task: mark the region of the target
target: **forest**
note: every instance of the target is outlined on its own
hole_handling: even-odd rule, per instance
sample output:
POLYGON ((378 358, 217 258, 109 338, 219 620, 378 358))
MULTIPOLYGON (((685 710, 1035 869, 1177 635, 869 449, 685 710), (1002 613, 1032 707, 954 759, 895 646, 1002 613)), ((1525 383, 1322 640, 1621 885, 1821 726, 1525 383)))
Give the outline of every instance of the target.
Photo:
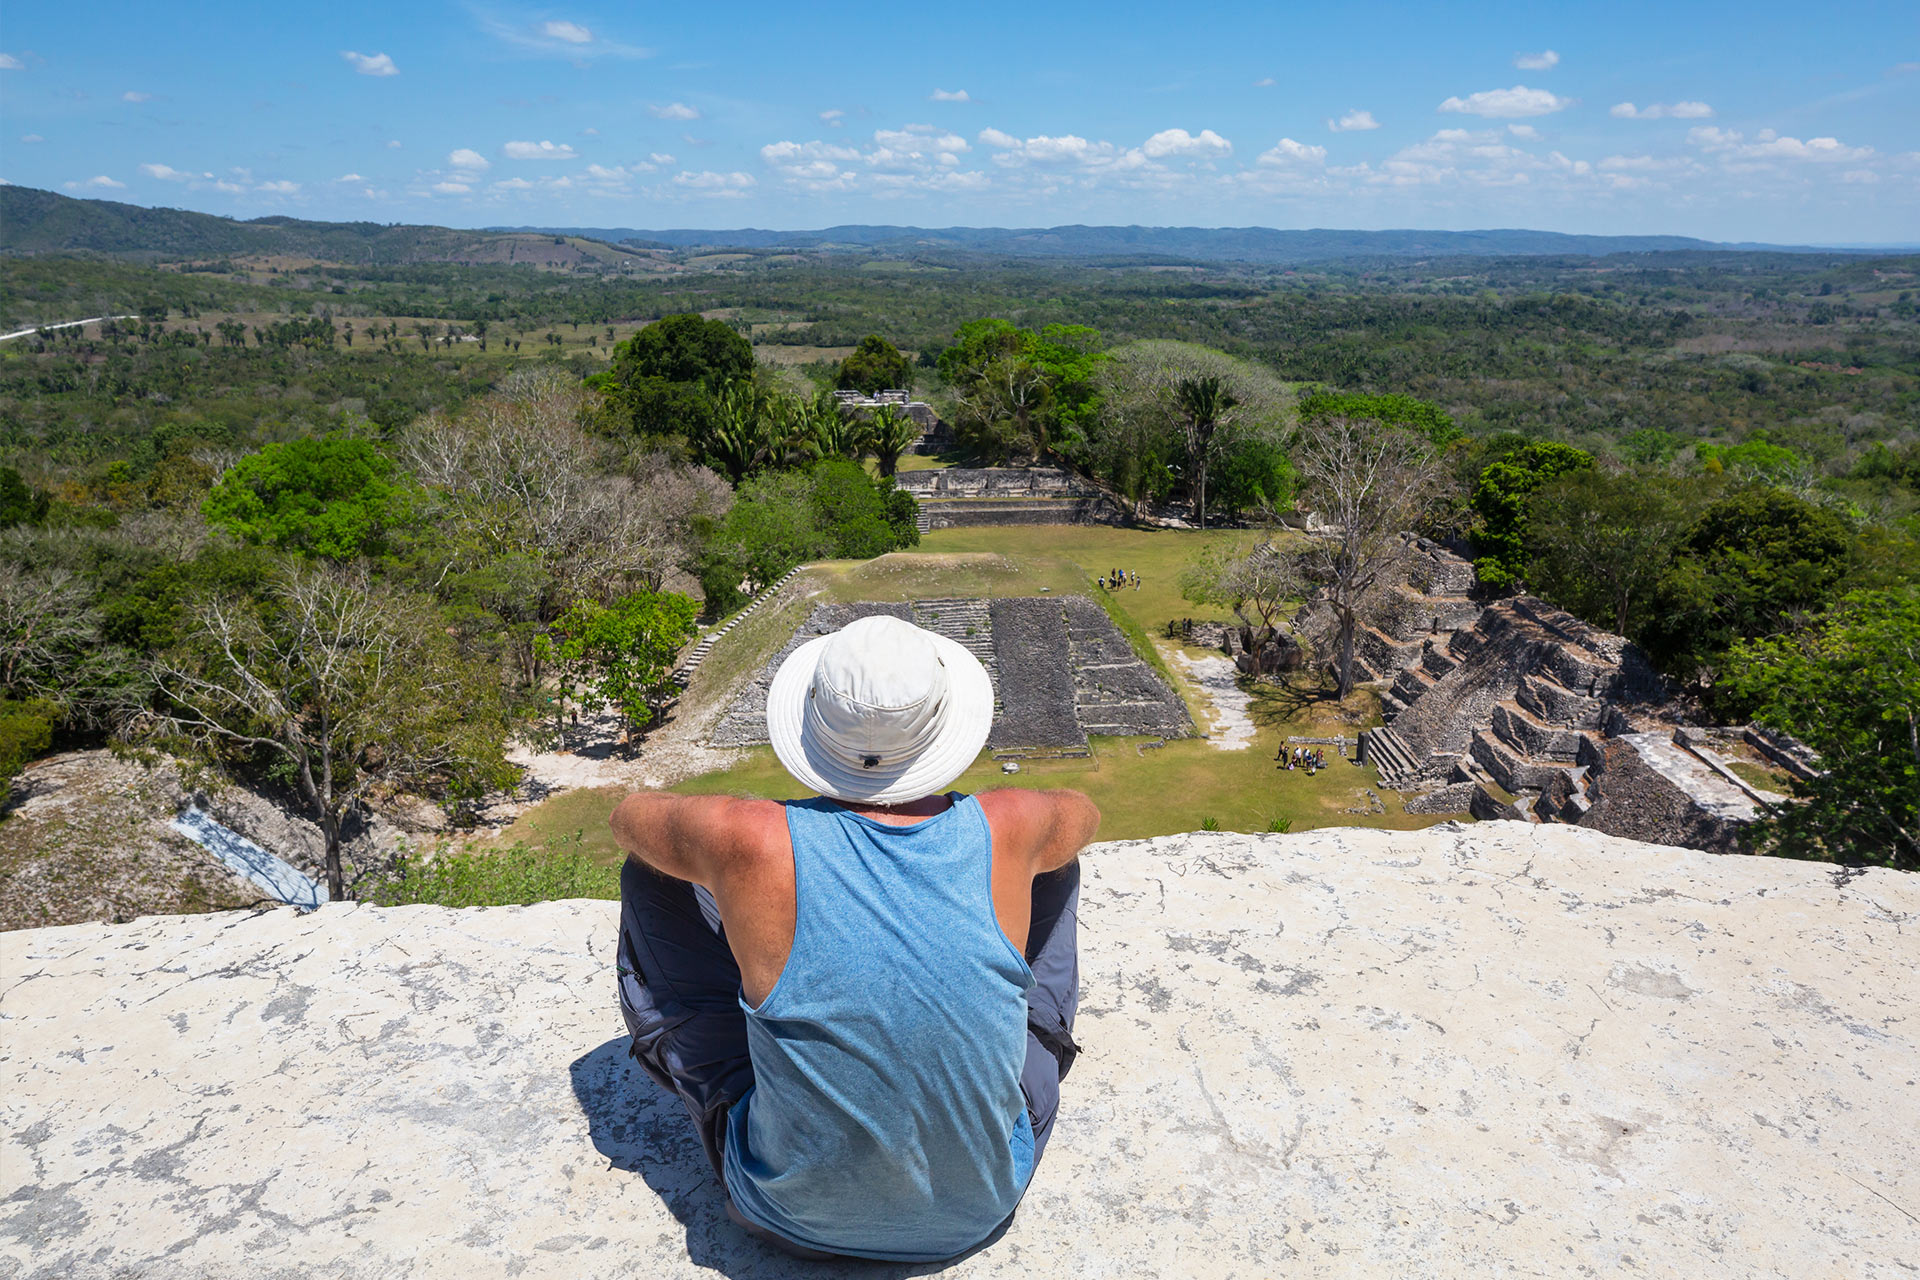
POLYGON ((637 736, 671 696, 670 665, 696 627, 803 560, 874 555, 916 542, 914 502, 890 480, 917 432, 892 412, 844 415, 832 390, 909 385, 953 427, 951 462, 1062 464, 1140 513, 1176 511, 1196 525, 1271 523, 1295 507, 1313 440, 1368 422, 1412 435, 1433 477, 1414 524, 1474 555, 1489 588, 1533 590, 1637 641, 1718 715, 1751 713, 1776 693, 1730 677, 1752 646, 1819 634, 1863 590, 1909 600, 1920 561, 1920 259, 1682 251, 1595 258, 1349 260, 1311 268, 691 252, 653 254, 648 268, 329 262, 285 256, 139 261, 95 253, 0 257, 0 324, 21 329, 102 315, 101 324, 30 332, 0 345, 0 763, 6 777, 48 748, 105 739, 195 752, 239 774, 298 793, 331 837, 360 803, 407 788, 458 806, 510 778, 503 747, 512 734, 563 736, 570 707, 609 709, 637 736))

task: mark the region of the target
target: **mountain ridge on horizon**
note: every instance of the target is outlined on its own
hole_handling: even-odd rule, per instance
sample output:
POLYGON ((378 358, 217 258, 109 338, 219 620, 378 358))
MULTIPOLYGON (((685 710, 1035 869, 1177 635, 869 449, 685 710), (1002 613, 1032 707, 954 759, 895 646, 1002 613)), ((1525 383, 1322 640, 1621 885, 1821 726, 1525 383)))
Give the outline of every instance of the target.
POLYGON ((813 230, 505 226, 454 228, 428 224, 323 221, 274 214, 247 220, 183 209, 72 197, 28 187, 0 185, 0 254, 79 252, 168 257, 297 252, 344 261, 514 261, 530 237, 567 237, 578 243, 556 254, 605 261, 648 250, 786 250, 827 253, 994 255, 1022 259, 1106 259, 1152 264, 1242 264, 1288 266, 1362 259, 1551 256, 1602 257, 1615 254, 1675 252, 1874 253, 1873 249, 1718 242, 1683 236, 1600 236, 1516 228, 1461 231, 1402 229, 1387 230, 1169 227, 1072 224, 1041 228, 926 228, 885 224, 848 224, 813 230))

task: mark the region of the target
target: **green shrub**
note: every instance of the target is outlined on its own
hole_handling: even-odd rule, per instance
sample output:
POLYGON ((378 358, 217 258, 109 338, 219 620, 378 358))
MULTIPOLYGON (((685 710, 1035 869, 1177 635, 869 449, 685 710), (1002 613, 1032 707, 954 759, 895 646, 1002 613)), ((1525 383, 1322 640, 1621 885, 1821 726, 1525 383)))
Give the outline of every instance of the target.
POLYGON ((362 883, 357 892, 361 901, 384 906, 427 904, 454 907, 518 905, 573 898, 619 899, 619 868, 596 864, 580 847, 580 833, 537 847, 521 842, 501 850, 440 849, 428 856, 404 856, 392 872, 362 883))
POLYGON ((1207 817, 1202 820, 1201 829, 1205 831, 1219 831, 1221 828, 1219 820, 1214 817, 1207 817))
POLYGON ((1267 829, 1269 833, 1287 833, 1291 831, 1292 823, 1291 818, 1278 817, 1270 820, 1267 829))

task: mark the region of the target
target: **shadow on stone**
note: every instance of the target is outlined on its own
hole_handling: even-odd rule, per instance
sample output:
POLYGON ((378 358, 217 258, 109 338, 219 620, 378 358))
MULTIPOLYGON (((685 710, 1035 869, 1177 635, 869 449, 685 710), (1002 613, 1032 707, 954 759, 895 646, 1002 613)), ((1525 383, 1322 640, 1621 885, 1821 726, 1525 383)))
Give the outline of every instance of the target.
POLYGON ((571 1084, 594 1146, 614 1169, 639 1174, 685 1230, 689 1261, 735 1280, 762 1280, 799 1275, 883 1280, 935 1274, 994 1245, 1006 1231, 1005 1226, 960 1258, 941 1263, 911 1264, 860 1261, 812 1262, 794 1258, 753 1237, 728 1220, 725 1201, 683 1105, 640 1070, 628 1055, 626 1037, 615 1037, 575 1060, 570 1066, 571 1084))

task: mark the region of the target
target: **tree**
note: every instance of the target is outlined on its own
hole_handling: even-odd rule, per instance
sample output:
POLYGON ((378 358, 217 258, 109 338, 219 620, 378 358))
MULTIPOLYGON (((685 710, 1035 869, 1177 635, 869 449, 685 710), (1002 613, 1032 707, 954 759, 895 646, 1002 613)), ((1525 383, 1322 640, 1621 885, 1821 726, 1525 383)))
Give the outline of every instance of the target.
POLYGON ((10 467, 0 467, 0 529, 22 524, 36 525, 44 521, 50 508, 50 496, 28 485, 16 470, 10 467))
POLYGON ((871 411, 865 436, 866 447, 875 455, 880 475, 890 477, 895 474, 900 456, 920 438, 920 427, 908 416, 894 405, 882 405, 871 411))
POLYGON ((911 364, 891 342, 879 335, 867 335, 841 364, 836 385, 844 389, 854 389, 870 396, 879 390, 905 388, 911 385, 911 364))
POLYGON ((230 469, 208 495, 201 508, 208 519, 244 540, 335 561, 382 552, 390 531, 409 516, 415 495, 392 481, 393 462, 366 439, 337 433, 268 445, 230 469))
POLYGON ((1527 560, 1527 510, 1533 492, 1558 476, 1593 467, 1594 459, 1587 451, 1550 441, 1534 441, 1486 466, 1475 485, 1471 502, 1478 519, 1473 536, 1478 553, 1474 567, 1483 585, 1500 588, 1516 586, 1524 576, 1527 560))
POLYGON ((214 763, 268 768, 269 774, 288 778, 324 834, 324 870, 331 898, 346 897, 341 850, 343 825, 372 792, 431 785, 449 795, 472 796, 508 783, 515 772, 504 758, 505 721, 492 672, 459 656, 431 611, 415 599, 370 590, 363 575, 320 565, 290 569, 258 600, 212 594, 190 607, 194 624, 184 641, 153 662, 160 705, 145 725, 156 736, 188 741, 214 763))
POLYGON ((1423 435, 1437 448, 1443 448, 1463 438, 1463 434, 1448 413, 1439 406, 1405 394, 1374 394, 1332 391, 1318 387, 1299 401, 1298 418, 1303 427, 1331 419, 1366 419, 1415 431, 1423 435))
POLYGON ((1333 527, 1309 542, 1305 561, 1314 578, 1326 586, 1328 602, 1340 624, 1335 666, 1340 698, 1353 691, 1352 667, 1359 612, 1366 594, 1401 554, 1400 533, 1416 523, 1439 482, 1440 471, 1427 441, 1411 432, 1374 421, 1337 419, 1324 420, 1296 437, 1291 454, 1302 478, 1303 499, 1333 527))
POLYGON ((583 677, 588 705, 604 707, 618 715, 629 742, 636 731, 650 723, 674 691, 672 664, 677 653, 695 635, 698 606, 692 598, 676 592, 639 591, 605 605, 593 600, 580 601, 552 624, 552 647, 565 668, 583 677))
POLYGON ((963 441, 988 456, 1026 455, 1043 459, 1059 451, 1074 453, 1084 442, 1085 428, 1099 408, 1095 374, 1106 358, 1098 349, 1099 332, 1083 326, 1048 325, 1036 333, 998 319, 982 319, 960 326, 953 343, 938 356, 937 368, 957 399, 957 431, 963 441))
POLYGON ((1175 402, 1184 426, 1189 482, 1194 501, 1195 522, 1199 528, 1205 529, 1205 503, 1207 472, 1212 456, 1216 434, 1229 423, 1232 410, 1240 403, 1216 376, 1181 379, 1175 386, 1175 402))
POLYGON ((1896 590, 1849 593, 1799 634, 1736 644, 1728 656, 1727 692, 1750 707, 1759 722, 1797 737, 1818 753, 1822 774, 1812 781, 1794 781, 1795 800, 1769 808, 1756 833, 1763 848, 1786 856, 1920 870, 1920 587, 1909 585, 1896 590))
POLYGON ((702 547, 690 567, 701 582, 708 614, 716 617, 736 607, 745 594, 752 594, 800 563, 828 555, 833 541, 821 527, 811 501, 811 486, 806 477, 789 472, 758 476, 740 485, 733 505, 722 520, 703 523, 702 547))
POLYGON ((723 321, 706 319, 697 314, 672 314, 648 325, 614 347, 610 373, 615 384, 624 385, 640 379, 658 378, 671 383, 697 384, 712 395, 731 382, 752 376, 755 360, 750 342, 723 321))
POLYGON ((1582 618, 1609 622, 1616 633, 1629 636, 1638 630, 1636 610, 1645 611, 1690 521, 1689 507, 1674 482, 1658 477, 1583 469, 1549 482, 1532 495, 1527 518, 1530 581, 1547 599, 1582 618))
POLYGON ((1261 642, 1274 635, 1284 607, 1304 597, 1309 579, 1303 554, 1295 549, 1283 550, 1266 540, 1246 549, 1221 541, 1208 546, 1181 574, 1182 597, 1197 604, 1229 608, 1246 628, 1247 650, 1253 664, 1252 674, 1261 674, 1261 658, 1270 648, 1261 642))
POLYGON ((51 743, 53 729, 59 721, 59 707, 44 698, 19 701, 0 698, 0 808, 10 799, 11 784, 28 763, 47 750, 51 743))
POLYGON ((1858 566, 1859 539, 1847 519, 1785 492, 1762 484, 1741 489, 1706 508, 1686 536, 1659 585, 1657 615, 1642 638, 1670 675, 1715 677, 1723 655, 1738 641, 1765 638, 1798 629, 1809 617, 1833 601, 1858 566))

